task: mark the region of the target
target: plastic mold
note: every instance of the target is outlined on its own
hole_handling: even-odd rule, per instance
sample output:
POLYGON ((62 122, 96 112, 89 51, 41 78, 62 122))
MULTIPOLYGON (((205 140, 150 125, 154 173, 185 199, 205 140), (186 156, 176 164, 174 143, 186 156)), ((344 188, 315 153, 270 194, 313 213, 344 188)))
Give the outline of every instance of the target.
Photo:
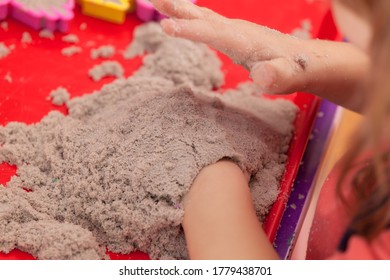
MULTIPOLYGON (((158 21, 166 17, 157 11, 149 0, 136 0, 136 14, 138 18, 145 22, 150 21, 158 21)), ((196 3, 197 0, 189 0, 193 3, 196 3)))
POLYGON ((75 4, 74 0, 68 0, 62 5, 60 9, 54 7, 47 9, 33 9, 25 7, 20 1, 16 0, 0 0, 0 19, 3 19, 9 15, 21 22, 37 30, 42 29, 47 29, 51 31, 58 30, 62 32, 66 32, 69 26, 69 22, 73 19, 74 15, 73 11, 75 4))
POLYGON ((133 0, 80 0, 78 1, 82 6, 82 10, 83 14, 93 17, 105 20, 111 22, 121 24, 125 22, 127 12, 133 10, 135 5, 133 0))
POLYGON ((8 12, 10 0, 0 0, 0 20, 2 20, 6 18, 8 14, 8 12))

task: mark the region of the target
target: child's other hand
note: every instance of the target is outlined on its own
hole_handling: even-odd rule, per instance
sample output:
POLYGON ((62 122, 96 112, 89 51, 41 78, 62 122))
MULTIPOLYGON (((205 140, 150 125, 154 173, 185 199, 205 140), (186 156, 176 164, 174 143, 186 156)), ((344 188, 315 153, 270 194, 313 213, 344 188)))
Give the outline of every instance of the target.
POLYGON ((296 38, 256 24, 241 20, 226 18, 206 8, 196 6, 187 0, 152 0, 152 2, 159 11, 172 18, 161 21, 164 31, 170 35, 205 43, 229 56, 235 62, 243 66, 249 70, 254 81, 265 93, 282 94, 294 92, 305 87, 306 79, 307 58, 300 52, 302 41, 296 38))

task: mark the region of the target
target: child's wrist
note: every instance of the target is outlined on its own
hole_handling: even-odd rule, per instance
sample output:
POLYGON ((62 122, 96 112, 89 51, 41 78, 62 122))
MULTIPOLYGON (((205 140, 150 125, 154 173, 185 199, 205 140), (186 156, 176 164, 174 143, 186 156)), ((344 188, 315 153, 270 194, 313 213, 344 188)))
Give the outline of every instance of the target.
POLYGON ((205 197, 209 198, 213 196, 218 196, 218 193, 222 191, 224 192, 236 188, 236 186, 248 185, 249 179, 249 175, 240 168, 232 159, 225 158, 213 164, 207 166, 202 169, 197 176, 194 181, 190 190, 186 195, 183 200, 184 209, 188 205, 189 201, 202 201, 204 196, 205 197))

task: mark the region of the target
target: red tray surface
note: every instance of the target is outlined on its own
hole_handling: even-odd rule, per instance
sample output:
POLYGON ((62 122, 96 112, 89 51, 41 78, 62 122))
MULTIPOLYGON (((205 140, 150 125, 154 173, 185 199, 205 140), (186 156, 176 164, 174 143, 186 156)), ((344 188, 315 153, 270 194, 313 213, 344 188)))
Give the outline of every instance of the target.
MULTIPOLYGON (((61 41, 62 34, 56 33, 55 40, 41 39, 37 32, 12 19, 8 19, 9 31, 0 30, 0 40, 7 45, 15 45, 15 50, 8 56, 0 61, 0 125, 4 125, 11 121, 18 121, 30 124, 37 122, 51 110, 58 110, 66 114, 66 108, 54 106, 46 98, 50 91, 60 86, 66 87, 70 92, 72 97, 88 93, 100 88, 103 84, 112 82, 112 78, 107 78, 97 83, 87 77, 88 70, 98 62, 90 58, 90 48, 106 44, 114 44, 118 50, 124 50, 132 38, 133 29, 141 23, 134 15, 128 15, 126 22, 121 25, 112 24, 82 15, 77 6, 75 18, 71 24, 69 33, 77 34, 81 40, 79 44, 83 49, 83 53, 69 58, 61 55, 61 49, 70 45, 61 41), (21 45, 20 40, 23 31, 30 31, 34 43, 30 45, 21 45), (10 83, 4 79, 8 72, 14 80, 10 83), (83 23, 87 23, 87 30, 81 31, 79 27, 83 23)), ((309 19, 312 24, 312 34, 320 34, 321 38, 333 39, 336 33, 328 18, 328 1, 324 0, 311 1, 307 0, 254 0, 226 1, 199 0, 198 4, 212 9, 228 17, 240 18, 268 26, 287 33, 300 26, 303 19, 309 19)), ((270 240, 274 239, 296 174, 314 121, 319 103, 319 99, 305 93, 298 93, 281 97, 291 100, 300 108, 295 124, 295 134, 291 142, 286 170, 281 183, 281 191, 277 201, 272 208, 263 226, 270 240)), ((223 70, 226 75, 226 83, 223 88, 235 87, 238 83, 248 80, 248 74, 246 70, 234 64, 225 56, 220 54, 223 64, 223 70)), ((141 59, 124 60, 119 51, 113 59, 120 61, 125 68, 127 76, 131 75, 141 64, 141 59)), ((16 171, 16 167, 5 164, 0 164, 0 184, 5 184, 16 171)), ((8 254, 0 253, 0 259, 34 259, 30 254, 15 250, 8 254)), ((146 254, 139 252, 128 255, 121 255, 108 252, 111 259, 149 259, 146 254)))

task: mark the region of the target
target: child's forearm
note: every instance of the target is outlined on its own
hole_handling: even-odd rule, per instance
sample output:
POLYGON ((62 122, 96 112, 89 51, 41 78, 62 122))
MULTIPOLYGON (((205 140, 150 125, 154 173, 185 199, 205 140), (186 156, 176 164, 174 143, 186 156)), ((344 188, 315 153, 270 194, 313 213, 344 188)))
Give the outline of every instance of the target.
POLYGON ((198 175, 184 201, 184 206, 185 212, 183 224, 189 253, 191 259, 274 259, 279 258, 264 232, 254 210, 251 195, 246 177, 238 166, 230 161, 221 161, 203 169, 198 175))
POLYGON ((296 88, 296 91, 302 91, 312 93, 349 109, 360 112, 368 100, 369 96, 365 93, 364 89, 366 78, 370 70, 370 64, 368 56, 362 51, 352 45, 347 43, 317 40, 311 40, 304 43, 306 45, 303 49, 303 56, 307 61, 306 68, 298 79, 302 79, 300 87, 296 88))

